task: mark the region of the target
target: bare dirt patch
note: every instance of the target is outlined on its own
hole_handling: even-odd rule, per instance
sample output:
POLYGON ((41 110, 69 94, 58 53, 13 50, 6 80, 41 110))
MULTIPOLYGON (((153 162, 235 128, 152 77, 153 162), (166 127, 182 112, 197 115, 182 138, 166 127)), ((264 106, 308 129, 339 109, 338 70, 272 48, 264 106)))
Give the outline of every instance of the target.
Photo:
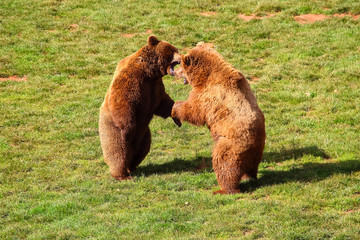
POLYGON ((268 13, 267 15, 263 16, 258 16, 254 14, 248 15, 243 14, 239 14, 238 17, 239 18, 245 21, 250 21, 256 19, 262 19, 271 17, 277 14, 275 13, 268 13))
POLYGON ((360 17, 360 15, 356 15, 348 13, 344 13, 340 14, 337 13, 332 16, 334 17, 342 18, 345 17, 350 17, 354 19, 354 20, 358 20, 360 17))
POLYGON ((77 30, 79 26, 78 24, 72 24, 67 28, 71 31, 77 31, 77 30))
POLYGON ((353 18, 354 20, 358 20, 360 17, 360 15, 355 15, 348 13, 340 13, 342 14, 337 13, 335 15, 329 16, 322 14, 308 14, 296 16, 295 15, 294 20, 301 24, 305 24, 312 23, 319 21, 323 21, 334 17, 338 18, 349 17, 353 18))
POLYGON ((301 24, 312 23, 319 21, 322 21, 329 18, 329 17, 323 14, 306 14, 304 15, 295 16, 294 19, 294 20, 301 24))
POLYGON ((0 82, 8 81, 21 82, 26 82, 28 80, 26 76, 22 77, 21 77, 14 75, 15 76, 1 77, 0 78, 0 82))
POLYGON ((206 16, 207 17, 212 16, 218 14, 215 12, 201 12, 200 15, 202 16, 206 16))

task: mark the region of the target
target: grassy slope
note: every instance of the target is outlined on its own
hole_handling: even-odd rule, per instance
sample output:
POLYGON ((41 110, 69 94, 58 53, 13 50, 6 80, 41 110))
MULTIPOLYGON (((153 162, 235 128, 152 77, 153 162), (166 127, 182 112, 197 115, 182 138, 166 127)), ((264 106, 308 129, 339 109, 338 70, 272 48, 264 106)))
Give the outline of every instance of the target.
MULTIPOLYGON (((360 137, 360 49, 359 20, 335 18, 309 25, 299 25, 291 18, 297 14, 316 13, 330 14, 345 12, 360 13, 360 4, 356 1, 236 1, 146 1, 62 1, 48 0, 44 1, 2 0, 0 4, 0 77, 16 75, 27 76, 28 82, 0 82, 0 239, 8 239, 73 239, 82 238, 105 239, 237 239, 241 237, 248 239, 356 239, 360 234, 360 151, 358 146, 360 137), (260 78, 252 87, 266 118, 267 138, 264 159, 259 168, 259 182, 241 182, 242 194, 230 196, 212 196, 211 192, 219 188, 211 168, 211 154, 212 142, 208 129, 186 125, 179 129, 169 120, 154 118, 151 124, 153 142, 151 151, 136 173, 135 181, 117 182, 111 178, 102 157, 97 130, 98 110, 110 81, 117 62, 145 44, 148 28, 161 39, 165 39, 184 51, 200 41, 213 42, 220 53, 246 76, 260 78), (267 12, 279 12, 276 16, 267 19, 244 22, 236 17, 240 13, 263 15, 267 12), (216 11, 216 15, 204 18, 199 12, 216 11), (197 172, 196 167, 203 162, 208 166, 197 172), (122 37, 123 33, 136 34, 131 38, 122 37)), ((185 100, 190 88, 165 76, 164 81, 168 92, 176 100, 185 100)))

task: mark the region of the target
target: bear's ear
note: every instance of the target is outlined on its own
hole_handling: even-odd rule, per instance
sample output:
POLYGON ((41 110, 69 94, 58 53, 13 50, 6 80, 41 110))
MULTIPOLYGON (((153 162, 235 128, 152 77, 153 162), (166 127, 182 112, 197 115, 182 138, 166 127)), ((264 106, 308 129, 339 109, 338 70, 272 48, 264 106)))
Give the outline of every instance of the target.
POLYGON ((198 47, 198 46, 202 46, 205 45, 205 42, 203 41, 199 42, 195 45, 198 47))
POLYGON ((152 36, 149 36, 147 40, 148 44, 154 46, 158 44, 160 42, 155 36, 151 35, 152 36))
POLYGON ((191 59, 189 55, 186 55, 182 57, 182 61, 183 61, 185 65, 190 66, 191 62, 191 59))

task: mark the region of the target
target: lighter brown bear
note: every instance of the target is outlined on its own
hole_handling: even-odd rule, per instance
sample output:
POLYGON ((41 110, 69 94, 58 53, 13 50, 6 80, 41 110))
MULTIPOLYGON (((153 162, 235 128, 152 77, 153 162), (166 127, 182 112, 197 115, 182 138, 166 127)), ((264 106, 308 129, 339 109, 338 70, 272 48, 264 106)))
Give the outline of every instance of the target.
MULTIPOLYGON (((154 114, 166 118, 170 116, 172 107, 174 102, 166 92, 161 78, 168 73, 173 72, 173 68, 180 60, 180 56, 177 49, 170 44, 164 41, 160 41, 154 36, 150 36, 147 41, 147 44, 135 53, 125 58, 118 63, 114 76, 101 107, 100 111, 99 130, 101 145, 105 161, 109 166, 111 175, 118 180, 131 179, 130 173, 135 170, 148 153, 150 148, 151 140, 151 133, 148 125, 154 114)), ((180 122, 174 119, 175 123, 180 124, 180 122)))
POLYGON ((182 56, 181 64, 179 68, 175 70, 175 76, 180 77, 185 77, 185 83, 188 83, 193 87, 186 101, 177 101, 174 105, 172 111, 172 117, 198 125, 207 125, 214 140, 214 145, 212 159, 214 171, 221 189, 213 193, 216 194, 230 194, 240 192, 239 183, 241 179, 250 178, 257 179, 258 166, 262 158, 265 141, 265 121, 264 116, 258 105, 255 97, 247 81, 242 74, 223 59, 223 57, 212 48, 204 44, 201 44, 189 51, 187 55, 182 56))

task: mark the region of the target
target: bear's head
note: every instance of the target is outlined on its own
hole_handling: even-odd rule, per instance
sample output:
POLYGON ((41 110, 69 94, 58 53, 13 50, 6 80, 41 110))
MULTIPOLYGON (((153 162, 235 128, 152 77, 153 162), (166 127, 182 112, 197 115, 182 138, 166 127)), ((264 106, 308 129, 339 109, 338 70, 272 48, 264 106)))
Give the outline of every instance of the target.
POLYGON ((185 55, 181 55, 181 62, 180 66, 174 72, 174 76, 177 78, 184 78, 184 84, 189 84, 193 86, 201 85, 206 81, 216 65, 223 61, 221 55, 217 53, 213 47, 213 45, 207 44, 199 42, 196 47, 192 49, 185 55))
POLYGON ((149 36, 147 40, 147 44, 145 47, 148 49, 151 56, 152 60, 155 60, 154 64, 158 66, 161 73, 163 75, 169 74, 170 75, 174 75, 174 67, 178 64, 180 64, 181 58, 177 48, 165 41, 161 41, 156 38, 156 37, 152 35, 150 36, 149 36))

